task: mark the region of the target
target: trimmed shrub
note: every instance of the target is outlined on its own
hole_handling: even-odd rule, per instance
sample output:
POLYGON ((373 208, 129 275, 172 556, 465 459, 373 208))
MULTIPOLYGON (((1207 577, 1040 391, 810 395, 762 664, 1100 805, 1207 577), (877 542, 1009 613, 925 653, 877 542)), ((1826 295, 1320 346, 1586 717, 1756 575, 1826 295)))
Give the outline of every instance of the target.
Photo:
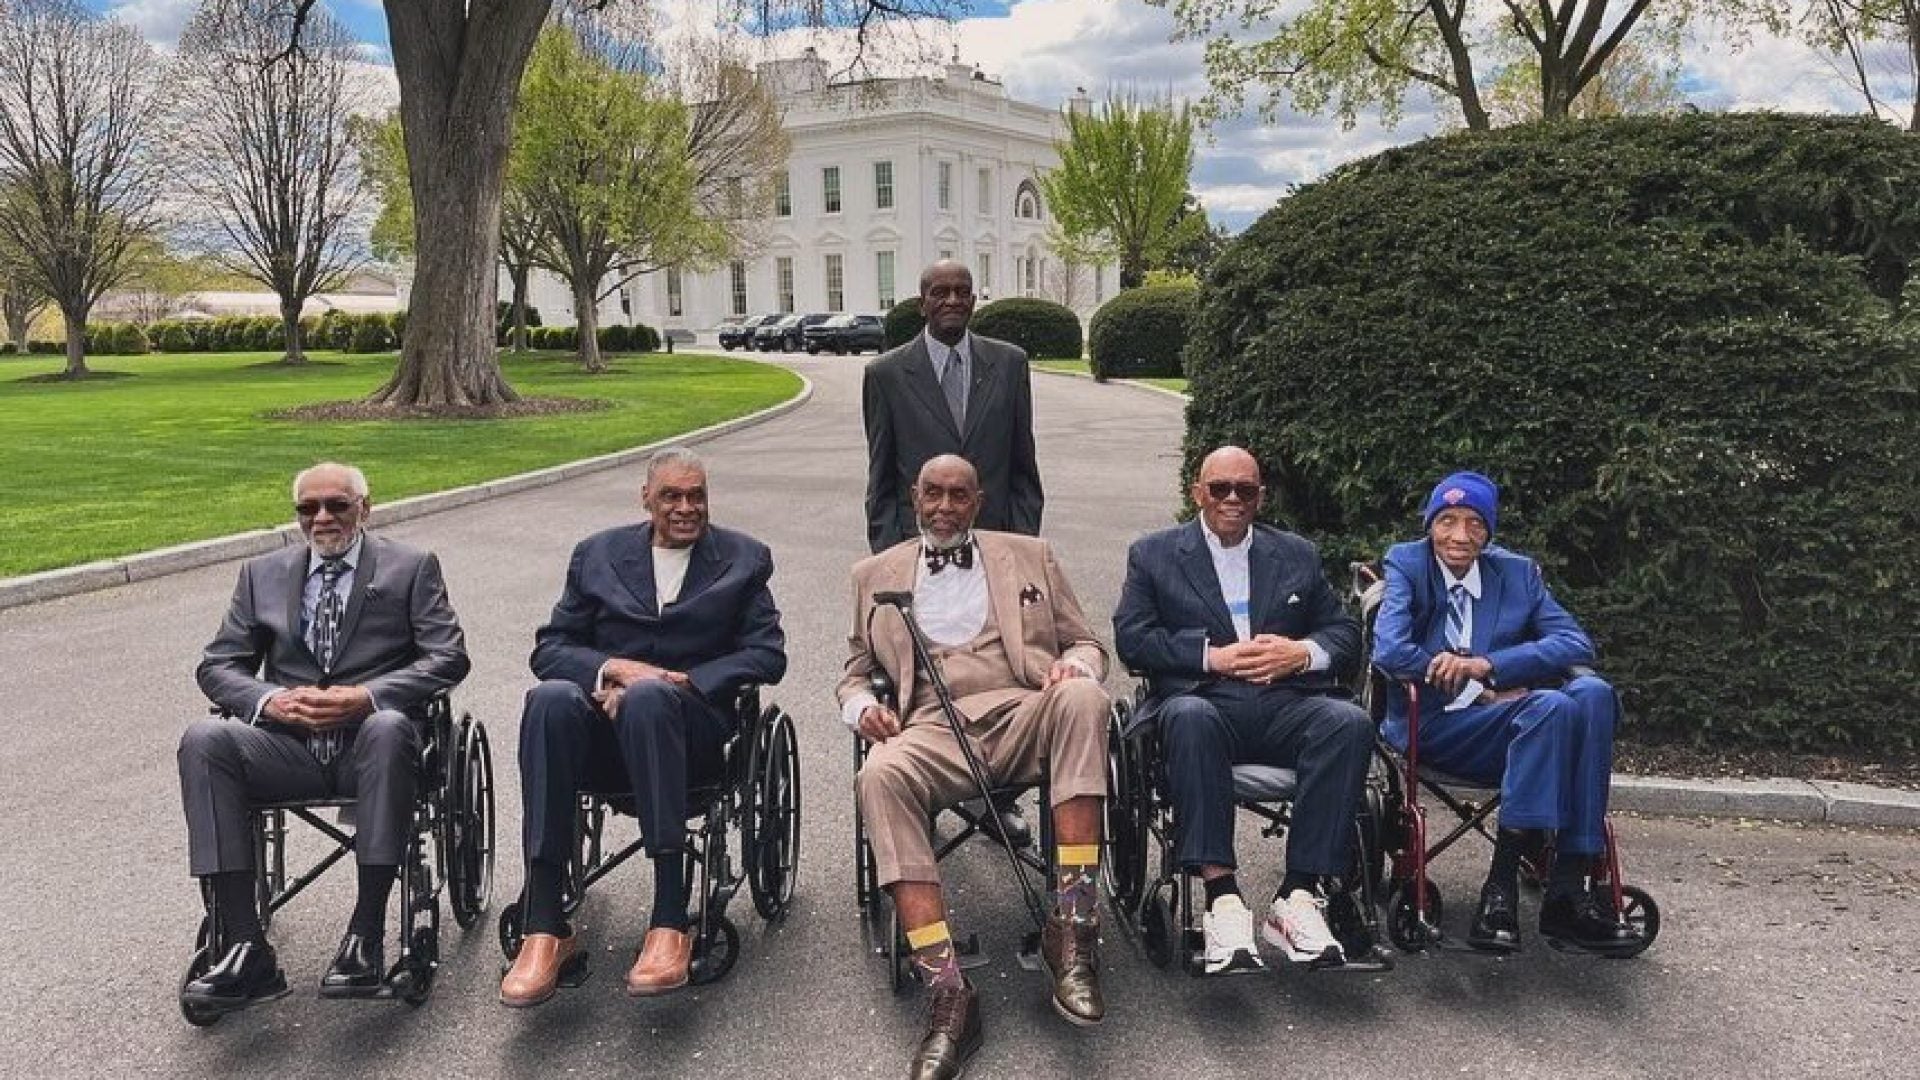
POLYGON ((157 323, 149 329, 149 336, 160 351, 171 353, 182 353, 200 351, 200 345, 193 332, 186 323, 174 321, 157 323))
POLYGON ((150 351, 150 341, 142 327, 133 323, 125 323, 115 327, 114 340, 115 346, 114 351, 122 355, 144 355, 150 351))
POLYGON ((1030 358, 1079 359, 1082 355, 1082 328, 1078 318, 1070 309, 1054 302, 1036 298, 1008 298, 987 303, 977 309, 970 324, 973 333, 1013 343, 1023 349, 1030 358))
POLYGON ((369 353, 389 351, 395 347, 393 336, 385 316, 377 314, 350 316, 352 327, 346 351, 353 353, 369 353))
POLYGON ((247 351, 281 351, 285 349, 285 325, 278 316, 256 316, 250 320, 247 327, 244 346, 247 351))
POLYGON ((897 302, 887 313, 884 320, 884 341, 886 349, 891 349, 907 343, 922 332, 925 326, 925 318, 922 312, 918 295, 897 302))
POLYGON ((597 339, 600 349, 604 352, 625 352, 631 350, 633 335, 630 327, 624 324, 613 324, 598 328, 597 339))
POLYGON ((1316 539, 1332 568, 1418 534, 1419 504, 1437 477, 1460 467, 1488 472, 1504 489, 1496 542, 1530 554, 1600 646, 1600 667, 1622 693, 1631 731, 1706 744, 1911 751, 1920 741, 1920 634, 1920 437, 1920 325, 1892 317, 1920 247, 1920 140, 1865 118, 1709 114, 1526 126, 1428 140, 1351 164, 1283 200, 1231 245, 1211 271, 1184 357, 1191 384, 1186 476, 1210 447, 1230 442, 1250 447, 1267 468, 1268 517, 1316 539))
MULTIPOLYGON (((510 301, 498 301, 496 305, 496 341, 499 346, 506 347, 511 344, 510 339, 512 329, 512 306, 510 301)), ((529 328, 529 348, 539 348, 533 331, 542 325, 539 309, 529 304, 526 310, 526 321, 529 328)))
POLYGON ((244 317, 224 316, 214 320, 209 329, 208 339, 210 351, 239 351, 247 348, 246 341, 248 322, 244 317))
POLYGON ((315 347, 342 351, 346 351, 351 343, 354 328, 354 316, 336 309, 330 309, 321 316, 317 332, 308 342, 315 347))
POLYGON ((1098 379, 1147 377, 1176 378, 1182 375, 1181 354, 1185 346, 1197 296, 1197 288, 1189 283, 1144 287, 1123 291, 1098 309, 1089 322, 1088 349, 1092 374, 1098 379))
POLYGON ((544 326, 531 329, 529 333, 531 345, 534 349, 560 351, 576 351, 578 346, 578 327, 544 326))
POLYGON ((388 328, 391 334, 395 350, 404 346, 406 329, 408 320, 408 311, 395 311, 384 316, 388 328))
POLYGON ((631 325, 631 350, 637 352, 657 352, 661 346, 661 333, 654 328, 643 323, 636 323, 631 325))

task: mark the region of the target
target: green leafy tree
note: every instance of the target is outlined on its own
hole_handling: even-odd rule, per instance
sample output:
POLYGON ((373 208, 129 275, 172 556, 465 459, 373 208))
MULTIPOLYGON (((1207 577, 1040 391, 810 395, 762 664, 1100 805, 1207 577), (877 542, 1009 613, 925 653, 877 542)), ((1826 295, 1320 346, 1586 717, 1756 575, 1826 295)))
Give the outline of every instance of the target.
POLYGON ((29 336, 31 325, 45 308, 49 298, 32 281, 19 253, 0 248, 0 326, 6 333, 5 342, 15 353, 24 354, 29 351, 29 336))
POLYGON ((1187 192, 1178 215, 1183 219, 1193 219, 1195 224, 1182 226, 1188 239, 1169 250, 1163 270, 1182 272, 1194 278, 1204 278, 1211 266, 1231 241, 1232 235, 1224 226, 1212 224, 1207 218, 1205 210, 1194 194, 1187 192))
POLYGON ((1525 56, 1541 118, 1559 119, 1574 115, 1575 100, 1604 72, 1609 59, 1625 42, 1639 38, 1669 41, 1692 20, 1715 14, 1736 25, 1784 26, 1786 6, 1757 0, 1681 0, 1656 6, 1652 0, 1565 0, 1559 4, 1442 0, 1405 4, 1380 0, 1310 0, 1300 9, 1263 0, 1147 0, 1174 12, 1177 40, 1204 40, 1210 91, 1204 109, 1213 116, 1234 112, 1250 93, 1260 93, 1259 116, 1273 120, 1283 103, 1310 114, 1331 113, 1350 127, 1364 110, 1377 108, 1389 125, 1400 119, 1407 90, 1419 86, 1456 105, 1467 128, 1484 131, 1496 123, 1485 97, 1488 78, 1525 56), (1264 37, 1247 33, 1250 26, 1271 26, 1274 32, 1264 37))
POLYGON ((1044 195, 1064 238, 1072 243, 1103 246, 1118 260, 1122 289, 1140 286, 1147 270, 1162 266, 1170 254, 1206 227, 1204 217, 1182 213, 1193 160, 1193 123, 1189 107, 1168 102, 1144 104, 1130 97, 1114 96, 1097 112, 1068 112, 1068 138, 1055 145, 1061 160, 1060 167, 1040 177, 1044 195))

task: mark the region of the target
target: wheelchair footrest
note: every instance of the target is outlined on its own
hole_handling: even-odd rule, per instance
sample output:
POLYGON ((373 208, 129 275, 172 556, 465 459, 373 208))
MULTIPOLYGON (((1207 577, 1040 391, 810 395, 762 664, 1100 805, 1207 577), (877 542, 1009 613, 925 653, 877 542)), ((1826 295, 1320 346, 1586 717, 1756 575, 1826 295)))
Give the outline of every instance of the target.
POLYGON ((969 933, 966 938, 954 943, 955 954, 962 970, 973 970, 986 966, 990 961, 981 948, 977 933, 969 933))
POLYGON ((1016 956, 1017 961, 1024 970, 1037 972, 1043 969, 1044 963, 1041 953, 1041 939, 1039 931, 1031 931, 1023 936, 1021 944, 1016 956))
POLYGON ((558 976, 557 985, 564 988, 576 988, 585 983, 590 975, 590 967, 589 958, 586 952, 581 951, 563 965, 558 976))

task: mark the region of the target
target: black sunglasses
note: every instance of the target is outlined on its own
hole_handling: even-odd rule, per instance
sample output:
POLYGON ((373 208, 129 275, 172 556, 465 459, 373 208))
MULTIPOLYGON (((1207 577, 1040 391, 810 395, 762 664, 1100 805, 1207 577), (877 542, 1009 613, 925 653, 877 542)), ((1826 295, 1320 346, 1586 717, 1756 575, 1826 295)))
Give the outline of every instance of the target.
POLYGON ((344 515, 356 509, 360 503, 357 499, 341 498, 331 498, 322 500, 311 500, 301 501, 294 504, 295 513, 302 518, 313 518, 324 508, 330 515, 337 517, 344 515))
POLYGON ((1251 503, 1259 497, 1262 490, 1261 485, 1249 482, 1212 481, 1205 484, 1206 492, 1214 501, 1226 501, 1231 495, 1246 503, 1251 503))

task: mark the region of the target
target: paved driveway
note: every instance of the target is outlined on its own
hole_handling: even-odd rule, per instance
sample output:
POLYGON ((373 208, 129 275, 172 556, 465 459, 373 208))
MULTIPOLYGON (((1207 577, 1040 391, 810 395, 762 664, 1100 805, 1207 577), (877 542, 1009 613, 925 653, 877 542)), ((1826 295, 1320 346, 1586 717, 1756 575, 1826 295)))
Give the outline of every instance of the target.
MULTIPOLYGON (((350 875, 334 873, 276 921, 275 938, 297 994, 203 1032, 181 1022, 172 996, 197 918, 197 897, 186 872, 172 752, 180 727, 203 707, 189 673, 232 588, 231 564, 0 614, 0 682, 7 708, 0 769, 0 903, 12 946, 0 969, 0 1072, 12 1075, 598 1075, 898 1076, 918 1029, 919 999, 886 991, 880 966, 863 956, 851 898, 850 746, 830 704, 849 616, 846 568, 863 550, 857 359, 789 359, 819 386, 805 409, 708 445, 716 519, 772 543, 793 664, 777 698, 801 723, 805 802, 804 863, 797 909, 785 925, 769 930, 739 901, 746 956, 723 984, 656 1002, 631 1003, 618 986, 644 921, 645 868, 621 872, 594 892, 584 921, 597 964, 593 980, 538 1011, 509 1013, 493 1001, 500 961, 490 919, 464 937, 448 923, 441 982, 428 1006, 320 1003, 312 992, 350 906, 350 875)), ((1022 920, 1017 894, 989 849, 962 852, 950 863, 958 929, 979 931, 995 963, 981 972, 989 1037, 975 1076, 1457 1076, 1920 1075, 1920 846, 1913 835, 1745 824, 1630 820, 1622 823, 1633 876, 1660 896, 1668 921, 1658 947, 1638 962, 1602 962, 1536 947, 1509 961, 1459 954, 1411 958, 1387 976, 1277 974, 1208 984, 1153 970, 1123 935, 1108 933, 1109 1023, 1094 1033, 1066 1027, 1046 1008, 1040 979, 1011 963, 1022 920)), ((531 634, 557 593, 569 547, 584 533, 633 518, 638 476, 622 471, 409 522, 392 533, 441 552, 476 661, 459 701, 486 719, 500 754, 503 893, 519 885, 514 734, 531 634)), ((1035 402, 1048 496, 1047 526, 1097 628, 1107 629, 1130 538, 1172 520, 1181 419, 1179 402, 1131 388, 1036 375, 1035 402)), ((1460 933, 1481 856, 1440 864, 1453 929, 1460 933)), ((1275 848, 1249 845, 1250 884, 1266 891, 1278 876, 1275 848)))

